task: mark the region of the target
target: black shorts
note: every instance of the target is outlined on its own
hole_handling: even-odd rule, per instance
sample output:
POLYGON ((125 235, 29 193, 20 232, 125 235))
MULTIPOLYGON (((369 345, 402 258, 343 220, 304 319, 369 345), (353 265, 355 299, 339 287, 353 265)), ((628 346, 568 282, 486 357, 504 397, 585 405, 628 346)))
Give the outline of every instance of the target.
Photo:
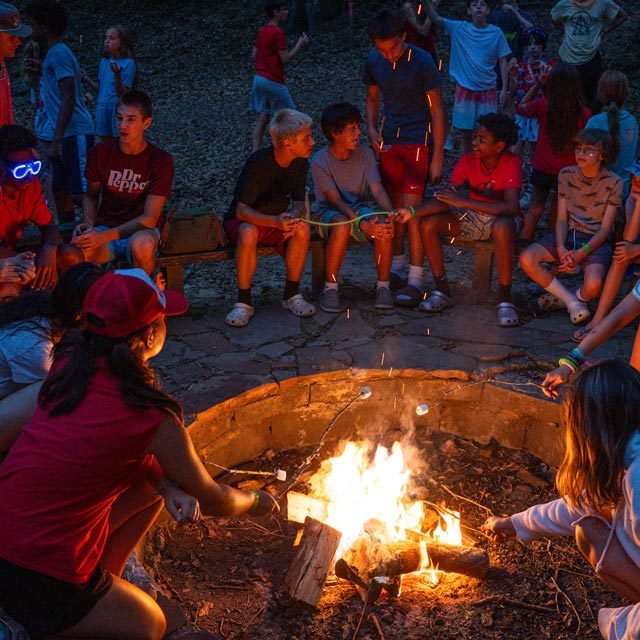
POLYGON ((111 588, 113 578, 100 564, 86 583, 78 584, 66 582, 16 565, 0 558, 0 605, 10 617, 23 626, 32 640, 43 639, 66 630, 76 625, 92 610, 95 605, 111 588))
POLYGON ((558 175, 542 172, 536 169, 532 169, 530 180, 531 184, 545 191, 558 191, 558 175))

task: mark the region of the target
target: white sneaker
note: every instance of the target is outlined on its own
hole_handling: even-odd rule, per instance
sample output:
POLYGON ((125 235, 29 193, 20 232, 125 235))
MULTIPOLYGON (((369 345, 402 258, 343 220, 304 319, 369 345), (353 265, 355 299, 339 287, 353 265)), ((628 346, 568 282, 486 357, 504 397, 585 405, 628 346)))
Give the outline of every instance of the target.
POLYGON ((316 310, 314 305, 308 302, 303 298, 302 294, 299 293, 281 302, 282 307, 290 311, 295 315, 299 317, 309 317, 313 315, 316 310))

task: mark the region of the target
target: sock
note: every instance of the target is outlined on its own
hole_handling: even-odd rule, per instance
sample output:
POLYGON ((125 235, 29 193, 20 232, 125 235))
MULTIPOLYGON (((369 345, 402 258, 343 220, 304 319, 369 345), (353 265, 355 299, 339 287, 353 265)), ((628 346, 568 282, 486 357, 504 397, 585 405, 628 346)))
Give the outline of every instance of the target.
POLYGON ((505 285, 499 284, 498 289, 497 300, 498 298, 498 303, 507 302, 511 302, 511 284, 505 285))
POLYGON ((408 285, 410 285, 422 289, 423 281, 423 275, 424 269, 422 266, 418 266, 410 265, 409 268, 408 281, 408 285))
POLYGON ((575 295, 568 290, 564 285, 563 286, 555 276, 550 284, 545 288, 548 292, 562 300, 567 308, 578 301, 575 295))
POLYGON ((434 276, 435 288, 437 290, 449 297, 451 297, 451 293, 447 277, 448 276, 444 275, 439 277, 434 276))
POLYGON ((575 295, 578 299, 579 300, 583 302, 588 302, 588 299, 587 299, 583 296, 581 292, 581 288, 578 288, 575 293, 575 295))
POLYGON ((325 281, 324 287, 324 291, 331 290, 338 290, 338 283, 336 282, 329 282, 325 281))
POLYGON ((299 293, 299 282, 295 282, 288 279, 287 278, 286 282, 283 295, 283 299, 288 300, 295 295, 299 293))
POLYGON ((392 259, 391 271, 397 275, 401 276, 405 266, 405 255, 400 255, 398 256, 393 256, 392 259))
POLYGON ((390 283, 389 283, 388 279, 387 281, 382 281, 378 280, 376 284, 376 289, 383 288, 389 288, 390 283))
POLYGON ((252 305, 251 288, 243 289, 238 288, 238 302, 251 306, 252 305))

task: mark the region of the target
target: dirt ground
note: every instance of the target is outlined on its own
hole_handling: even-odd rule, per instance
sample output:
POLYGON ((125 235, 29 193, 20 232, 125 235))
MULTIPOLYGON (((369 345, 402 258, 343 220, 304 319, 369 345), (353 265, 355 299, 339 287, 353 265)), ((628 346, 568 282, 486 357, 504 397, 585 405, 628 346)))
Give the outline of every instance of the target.
MULTIPOLYGON (((510 514, 554 497, 551 471, 537 458, 492 444, 484 447, 444 433, 417 432, 415 441, 426 464, 426 472, 413 479, 412 491, 432 502, 443 501, 450 508, 461 511, 464 537, 489 552, 491 568, 485 581, 447 573, 437 588, 418 576, 406 576, 399 600, 382 599, 367 608, 357 638, 368 639, 475 638, 521 640, 532 638, 598 638, 596 615, 601 606, 615 606, 621 601, 595 577, 570 539, 542 540, 525 547, 515 540, 499 545, 488 542, 478 528, 491 512, 497 515, 510 514), (454 498, 445 488, 472 501, 454 498)), ((283 589, 284 578, 294 553, 293 542, 300 525, 287 522, 285 514, 261 518, 208 519, 197 525, 159 530, 150 549, 151 565, 161 585, 180 603, 190 622, 228 639, 309 640, 353 638, 364 606, 350 583, 330 577, 316 612, 289 601, 283 589)), ((301 450, 264 457, 245 466, 252 469, 287 469, 290 475, 309 453, 301 450)), ((403 436, 399 431, 386 434, 385 445, 403 436)), ((282 487, 271 485, 274 492, 282 487)))

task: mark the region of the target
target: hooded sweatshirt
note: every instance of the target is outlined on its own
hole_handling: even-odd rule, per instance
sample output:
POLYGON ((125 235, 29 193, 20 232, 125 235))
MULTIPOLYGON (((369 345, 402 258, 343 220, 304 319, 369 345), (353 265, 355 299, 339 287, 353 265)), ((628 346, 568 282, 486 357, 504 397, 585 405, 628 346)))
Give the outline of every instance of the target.
MULTIPOLYGON (((599 561, 598 566, 602 565, 614 534, 632 562, 640 567, 640 432, 636 432, 630 439, 625 452, 624 462, 625 472, 622 482, 622 498, 614 511, 611 522, 606 522, 611 528, 610 538, 599 561)), ((562 498, 544 504, 536 505, 522 512, 513 515, 511 519, 519 539, 526 544, 538 538, 551 535, 564 536, 574 535, 576 526, 585 517, 597 517, 602 520, 602 516, 591 511, 587 508, 577 508, 562 498)), ((605 640, 624 640, 632 638, 640 638, 640 602, 626 607, 600 609, 598 616, 599 629, 605 640)))

